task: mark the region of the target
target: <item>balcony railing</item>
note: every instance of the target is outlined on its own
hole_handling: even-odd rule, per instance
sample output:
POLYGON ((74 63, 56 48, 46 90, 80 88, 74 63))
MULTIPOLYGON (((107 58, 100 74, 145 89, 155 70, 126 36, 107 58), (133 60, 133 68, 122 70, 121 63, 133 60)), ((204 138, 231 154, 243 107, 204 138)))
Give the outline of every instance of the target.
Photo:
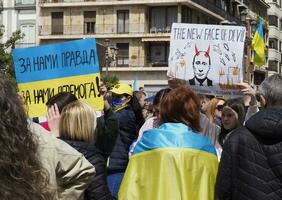
POLYGON ((236 17, 231 15, 224 10, 224 9, 219 6, 214 4, 207 0, 191 0, 194 2, 200 5, 216 14, 218 14, 218 15, 227 17, 227 20, 232 21, 233 21, 239 24, 241 23, 239 18, 236 17))
POLYGON ((26 7, 35 6, 36 5, 36 1, 35 0, 31 1, 19 0, 15 0, 14 4, 15 2, 15 7, 26 7))
POLYGON ((105 2, 109 1, 107 2, 112 1, 122 1, 120 0, 39 0, 39 3, 68 3, 83 2, 105 2))
POLYGON ((76 35, 97 34, 120 34, 118 35, 127 34, 142 34, 146 33, 159 34, 165 34, 170 33, 171 29, 170 27, 165 27, 161 28, 153 27, 150 28, 143 24, 130 23, 129 25, 128 23, 128 28, 118 28, 118 24, 95 24, 95 27, 87 27, 87 26, 83 24, 65 25, 45 25, 39 26, 39 35, 43 36, 46 35, 76 35))

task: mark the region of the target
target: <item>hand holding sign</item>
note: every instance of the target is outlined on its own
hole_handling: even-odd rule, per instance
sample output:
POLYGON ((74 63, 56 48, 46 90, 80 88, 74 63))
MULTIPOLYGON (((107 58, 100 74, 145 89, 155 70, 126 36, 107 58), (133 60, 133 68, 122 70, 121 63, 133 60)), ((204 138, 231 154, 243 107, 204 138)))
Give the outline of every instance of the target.
POLYGON ((246 95, 250 97, 250 101, 249 105, 252 106, 256 105, 257 104, 256 97, 256 91, 247 83, 243 83, 244 82, 236 84, 236 85, 240 87, 241 91, 244 94, 242 95, 246 95))

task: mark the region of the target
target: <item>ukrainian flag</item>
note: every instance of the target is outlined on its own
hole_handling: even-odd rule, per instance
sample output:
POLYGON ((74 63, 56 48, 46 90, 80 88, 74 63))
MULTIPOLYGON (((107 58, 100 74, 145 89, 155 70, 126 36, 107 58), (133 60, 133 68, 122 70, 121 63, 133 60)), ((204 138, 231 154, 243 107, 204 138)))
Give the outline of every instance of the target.
POLYGON ((254 37, 252 41, 252 45, 255 52, 254 60, 254 64, 261 66, 265 64, 265 47, 264 38, 263 27, 262 20, 260 17, 258 28, 256 32, 255 33, 254 37))
POLYGON ((128 166, 119 191, 119 200, 214 200, 214 190, 218 166, 218 162, 215 150, 209 139, 199 133, 194 132, 188 127, 181 123, 166 123, 161 125, 158 129, 152 129, 145 131, 142 139, 138 142, 134 151, 134 155, 130 158, 128 166))

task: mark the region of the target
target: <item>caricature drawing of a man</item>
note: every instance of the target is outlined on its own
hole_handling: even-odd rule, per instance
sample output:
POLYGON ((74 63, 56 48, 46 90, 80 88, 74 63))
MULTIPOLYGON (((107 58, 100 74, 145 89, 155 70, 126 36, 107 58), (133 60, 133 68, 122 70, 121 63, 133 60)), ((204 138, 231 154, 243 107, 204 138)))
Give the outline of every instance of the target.
POLYGON ((208 78, 208 74, 210 70, 211 66, 210 51, 210 45, 207 50, 208 51, 199 51, 195 44, 195 54, 193 58, 193 64, 192 62, 194 74, 194 78, 189 80, 189 84, 191 85, 206 86, 213 86, 213 81, 208 78))

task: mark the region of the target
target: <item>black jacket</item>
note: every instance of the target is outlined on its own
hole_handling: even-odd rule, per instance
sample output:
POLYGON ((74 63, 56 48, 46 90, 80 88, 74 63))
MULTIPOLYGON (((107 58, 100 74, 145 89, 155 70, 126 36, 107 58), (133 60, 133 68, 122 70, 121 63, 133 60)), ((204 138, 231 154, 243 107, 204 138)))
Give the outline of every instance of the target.
POLYGON ((246 122, 246 126, 236 129, 230 136, 224 144, 221 160, 219 167, 216 186, 216 193, 220 200, 245 200, 249 199, 262 200, 282 200, 282 110, 272 109, 264 109, 253 116, 246 122))
POLYGON ((119 132, 119 125, 118 120, 116 116, 112 110, 108 110, 103 117, 98 118, 97 123, 97 140, 95 144, 90 144, 83 142, 77 141, 63 140, 66 142, 78 151, 83 154, 88 161, 95 167, 96 174, 93 180, 86 190, 85 195, 85 200, 111 200, 115 199, 111 194, 108 188, 107 183, 107 160, 112 150, 115 143, 116 138, 119 132))
MULTIPOLYGON (((189 84, 192 85, 196 85, 196 80, 195 76, 194 78, 189 80, 189 84)), ((207 86, 213 86, 213 84, 212 80, 211 80, 208 78, 206 78, 207 82, 207 86)), ((197 82, 199 82, 200 85, 200 82, 198 81, 197 82)))
POLYGON ((108 171, 109 174, 114 173, 125 172, 128 162, 128 158, 129 148, 132 143, 137 137, 137 128, 135 115, 133 111, 129 105, 128 107, 124 108, 123 109, 116 112, 119 122, 120 131, 118 136, 113 150, 110 156, 109 162, 108 171))

